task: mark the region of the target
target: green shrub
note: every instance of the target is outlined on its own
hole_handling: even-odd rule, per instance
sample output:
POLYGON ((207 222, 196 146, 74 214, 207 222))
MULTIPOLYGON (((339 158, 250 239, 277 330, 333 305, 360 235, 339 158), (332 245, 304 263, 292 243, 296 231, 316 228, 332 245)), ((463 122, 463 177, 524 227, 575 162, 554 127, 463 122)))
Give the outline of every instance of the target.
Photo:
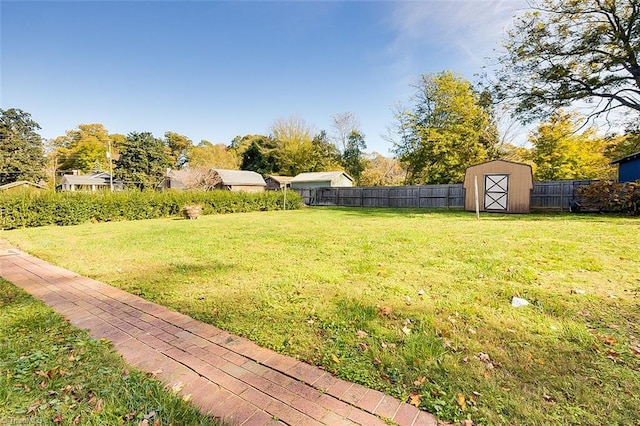
MULTIPOLYGON (((93 221, 97 222, 150 219, 164 217, 179 216, 184 205, 197 204, 202 205, 202 215, 213 214, 275 210, 282 209, 284 200, 282 193, 269 191, 253 193, 217 190, 213 191, 167 191, 163 192, 147 191, 102 192, 92 193, 80 192, 0 193, 0 229, 7 229, 53 225, 73 225, 93 221)), ((300 197, 294 192, 288 192, 286 209, 298 209, 302 205, 300 197)))

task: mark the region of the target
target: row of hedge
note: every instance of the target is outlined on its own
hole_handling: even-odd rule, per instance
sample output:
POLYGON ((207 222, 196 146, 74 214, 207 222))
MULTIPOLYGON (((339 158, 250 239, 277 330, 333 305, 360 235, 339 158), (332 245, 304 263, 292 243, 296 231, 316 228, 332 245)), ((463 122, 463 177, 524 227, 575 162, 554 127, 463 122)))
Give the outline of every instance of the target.
MULTIPOLYGON (((167 191, 163 192, 147 191, 101 192, 94 193, 78 192, 56 192, 50 191, 39 193, 22 192, 0 193, 0 229, 11 229, 23 227, 33 227, 51 225, 74 225, 92 221, 98 222, 149 219, 174 216, 179 215, 185 205, 201 205, 203 215, 225 213, 277 210, 283 209, 284 199, 282 192, 269 191, 253 193, 216 190, 214 191, 167 191)), ((297 192, 287 191, 286 209, 298 209, 303 204, 297 192)))

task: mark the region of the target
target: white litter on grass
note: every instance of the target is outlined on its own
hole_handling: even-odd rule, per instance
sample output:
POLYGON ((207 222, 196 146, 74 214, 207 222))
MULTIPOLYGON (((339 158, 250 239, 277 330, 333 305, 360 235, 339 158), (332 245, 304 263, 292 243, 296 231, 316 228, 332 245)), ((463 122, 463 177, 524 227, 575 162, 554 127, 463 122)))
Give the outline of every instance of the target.
POLYGON ((525 306, 531 304, 525 299, 520 298, 516 297, 513 297, 512 299, 511 306, 514 307, 520 307, 525 306))
POLYGON ((578 289, 573 289, 572 292, 574 294, 582 295, 587 293, 586 292, 585 290, 578 289))

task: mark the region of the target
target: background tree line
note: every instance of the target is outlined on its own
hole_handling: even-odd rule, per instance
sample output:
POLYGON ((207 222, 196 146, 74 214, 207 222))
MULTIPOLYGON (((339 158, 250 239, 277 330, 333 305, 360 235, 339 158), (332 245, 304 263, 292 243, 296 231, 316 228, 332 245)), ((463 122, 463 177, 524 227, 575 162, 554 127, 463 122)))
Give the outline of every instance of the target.
POLYGON ((167 168, 240 168, 265 174, 296 175, 301 172, 343 169, 363 185, 432 184, 461 182, 467 166, 498 158, 532 164, 537 180, 613 178, 610 161, 640 151, 640 0, 586 0, 566 2, 559 0, 531 0, 529 10, 516 18, 503 43, 505 53, 495 59, 495 70, 477 86, 450 70, 420 76, 413 86, 413 95, 395 108, 388 138, 396 158, 387 158, 377 153, 367 154, 365 138, 355 113, 344 113, 333 115, 331 132, 314 132, 312 126, 297 117, 275 120, 268 135, 250 134, 236 137, 228 146, 205 141, 195 144, 186 136, 169 131, 160 139, 149 133, 111 134, 100 124, 83 124, 46 144, 38 134, 39 127, 29 114, 18 109, 0 110, 0 184, 22 179, 43 180, 59 171, 80 170, 84 172, 105 170, 110 163, 105 153, 110 151, 115 162, 115 176, 143 187, 153 186, 163 177, 167 168), (507 110, 513 119, 525 124, 538 123, 528 134, 526 146, 520 145, 500 134, 499 116, 507 110), (603 135, 596 125, 604 123, 625 130, 603 135), (586 113, 576 113, 577 105, 586 113))

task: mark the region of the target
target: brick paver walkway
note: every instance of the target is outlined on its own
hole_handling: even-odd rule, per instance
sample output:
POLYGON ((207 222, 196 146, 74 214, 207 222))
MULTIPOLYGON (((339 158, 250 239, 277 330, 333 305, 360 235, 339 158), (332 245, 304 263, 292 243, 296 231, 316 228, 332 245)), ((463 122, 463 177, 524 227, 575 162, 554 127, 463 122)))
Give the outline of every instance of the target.
POLYGON ((318 368, 258 346, 250 341, 110 286, 55 266, 17 250, 0 248, 0 276, 20 287, 47 304, 79 328, 88 329, 93 338, 107 338, 129 364, 151 373, 174 389, 180 389, 183 396, 190 395, 190 400, 203 412, 221 419, 228 425, 255 425, 284 424, 297 426, 312 425, 386 425, 384 418, 402 426, 419 425, 436 425, 436 417, 378 391, 339 379, 318 368))

